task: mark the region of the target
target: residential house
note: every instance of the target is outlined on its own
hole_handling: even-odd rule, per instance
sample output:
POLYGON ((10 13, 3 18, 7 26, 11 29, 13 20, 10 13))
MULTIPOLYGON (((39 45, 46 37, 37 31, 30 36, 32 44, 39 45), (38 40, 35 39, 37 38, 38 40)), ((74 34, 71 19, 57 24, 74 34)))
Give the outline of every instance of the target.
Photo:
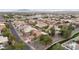
POLYGON ((0 32, 4 27, 5 29, 5 24, 1 22, 0 23, 0 32))
POLYGON ((5 47, 6 43, 7 45, 8 39, 7 37, 6 37, 0 36, 0 49, 6 48, 5 47))

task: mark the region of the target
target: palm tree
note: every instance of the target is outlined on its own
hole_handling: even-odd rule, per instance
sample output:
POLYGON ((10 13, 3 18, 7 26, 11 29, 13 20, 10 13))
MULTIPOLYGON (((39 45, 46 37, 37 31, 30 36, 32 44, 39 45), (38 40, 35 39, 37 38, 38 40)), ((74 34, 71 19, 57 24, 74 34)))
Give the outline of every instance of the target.
POLYGON ((52 43, 52 40, 50 36, 48 35, 41 35, 40 38, 40 43, 41 43, 45 45, 52 43))
POLYGON ((63 25, 60 31, 62 36, 62 37, 66 39, 69 38, 70 38, 71 34, 74 29, 73 25, 72 27, 72 22, 69 26, 64 25, 64 27, 63 25))

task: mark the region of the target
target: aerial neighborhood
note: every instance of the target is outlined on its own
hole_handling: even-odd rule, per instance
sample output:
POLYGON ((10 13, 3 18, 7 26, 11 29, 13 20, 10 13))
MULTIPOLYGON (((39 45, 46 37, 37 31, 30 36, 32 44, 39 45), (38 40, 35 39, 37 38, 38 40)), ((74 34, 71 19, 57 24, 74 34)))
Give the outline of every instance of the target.
POLYGON ((18 12, 15 13, 11 12, 13 13, 9 12, 11 13, 1 13, 0 16, 0 49, 3 50, 79 50, 79 14, 67 13, 59 13, 61 14, 53 13, 32 13, 22 12, 24 13, 20 12, 22 13, 18 12))

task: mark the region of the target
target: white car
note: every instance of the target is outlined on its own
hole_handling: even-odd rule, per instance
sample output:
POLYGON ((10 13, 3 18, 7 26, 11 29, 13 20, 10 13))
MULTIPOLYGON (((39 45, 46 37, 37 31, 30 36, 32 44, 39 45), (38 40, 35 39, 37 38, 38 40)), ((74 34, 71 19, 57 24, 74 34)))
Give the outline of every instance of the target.
POLYGON ((4 46, 2 45, 0 45, 0 49, 4 49, 4 46))

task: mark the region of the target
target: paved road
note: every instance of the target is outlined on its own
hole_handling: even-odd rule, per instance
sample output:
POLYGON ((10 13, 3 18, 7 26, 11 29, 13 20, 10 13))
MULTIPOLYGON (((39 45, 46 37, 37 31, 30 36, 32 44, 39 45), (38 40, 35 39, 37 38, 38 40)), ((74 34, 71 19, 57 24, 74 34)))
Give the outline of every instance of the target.
MULTIPOLYGON (((20 38, 13 26, 10 21, 8 23, 10 27, 11 31, 13 34, 14 35, 15 35, 17 40, 15 41, 19 41, 20 39, 20 38)), ((31 50, 31 48, 26 44, 25 48, 23 49, 26 50, 31 50)))
POLYGON ((57 42, 61 40, 64 40, 64 38, 63 38, 57 34, 55 34, 52 39, 53 39, 53 42, 57 42))
MULTIPOLYGON (((68 40, 63 40, 56 42, 50 46, 49 47, 48 49, 52 47, 54 45, 58 43, 59 43, 65 42, 71 39, 66 39, 68 40)), ((73 31, 71 36, 76 33, 79 32, 79 28, 78 28, 73 31)))

